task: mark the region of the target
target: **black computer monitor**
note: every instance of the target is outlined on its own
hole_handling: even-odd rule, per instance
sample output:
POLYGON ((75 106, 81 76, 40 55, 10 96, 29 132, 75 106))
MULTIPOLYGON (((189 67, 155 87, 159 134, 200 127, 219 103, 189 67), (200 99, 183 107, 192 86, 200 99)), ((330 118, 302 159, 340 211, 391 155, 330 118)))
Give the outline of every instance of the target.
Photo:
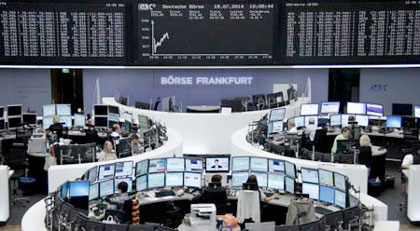
POLYGON ((21 127, 22 123, 22 117, 17 117, 13 118, 8 118, 8 128, 11 129, 15 129, 21 127))
POLYGON ((360 144, 358 140, 338 140, 337 143, 337 153, 342 153, 346 154, 347 153, 351 153, 351 151, 356 149, 360 149, 360 144))
POLYGON ((104 116, 108 115, 108 106, 106 105, 95 105, 94 108, 94 112, 95 116, 101 115, 104 116))
POLYGON ((117 114, 119 115, 119 107, 115 106, 108 106, 108 113, 117 114))
POLYGON ((22 119, 24 124, 35 125, 37 124, 37 117, 36 113, 23 113, 22 115, 22 119))
POLYGON ((0 106, 0 118, 3 118, 4 116, 4 107, 2 106, 0 106))
POLYGON ((405 128, 415 128, 416 126, 416 118, 411 116, 403 116, 402 119, 402 127, 405 128))
POLYGON ((0 119, 0 132, 3 131, 5 131, 6 130, 5 119, 0 119))
POLYGON ((95 116, 94 118, 95 122, 95 127, 100 128, 107 128, 108 126, 108 118, 106 117, 99 117, 95 116))
POLYGON ((8 117, 13 116, 20 116, 22 113, 22 105, 9 105, 7 106, 8 110, 8 117))
POLYGON ((413 110, 413 105, 411 104, 401 104, 393 103, 392 106, 392 114, 395 115, 408 116, 412 116, 413 110))

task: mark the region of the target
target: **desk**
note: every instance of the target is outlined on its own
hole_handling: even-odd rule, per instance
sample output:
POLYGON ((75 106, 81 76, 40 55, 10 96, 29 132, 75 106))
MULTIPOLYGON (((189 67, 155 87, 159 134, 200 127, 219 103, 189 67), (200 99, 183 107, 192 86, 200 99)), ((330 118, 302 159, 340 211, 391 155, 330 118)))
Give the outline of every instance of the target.
MULTIPOLYGON (((116 102, 114 98, 108 98, 106 97, 102 99, 104 104, 109 105, 118 106, 121 114, 132 114, 132 117, 137 118, 138 115, 145 115, 154 120, 162 122, 167 127, 177 131, 183 136, 183 152, 187 154, 225 154, 230 153, 230 138, 233 133, 239 129, 247 126, 254 121, 257 121, 270 112, 270 109, 258 111, 242 112, 228 114, 212 113, 172 113, 139 109, 123 105, 116 102)), ((289 118, 300 114, 300 105, 303 103, 309 103, 311 98, 298 98, 298 102, 282 107, 286 109, 286 113, 285 118, 289 118)))
POLYGON ((410 165, 408 170, 403 170, 403 174, 405 173, 408 180, 407 183, 407 215, 408 219, 412 222, 416 222, 420 221, 420 201, 418 197, 418 195, 420 191, 420 182, 419 178, 420 174, 420 165, 410 165))
POLYGON ((9 178, 13 175, 14 171, 15 170, 9 170, 8 166, 2 165, 0 167, 0 185, 2 185, 0 188, 0 202, 1 200, 0 209, 0 223, 6 223, 10 215, 10 195, 11 191, 10 187, 10 183, 9 178))
POLYGON ((40 201, 27 210, 22 219, 21 226, 22 231, 47 231, 47 229, 45 226, 44 220, 46 215, 46 211, 44 199, 41 199, 40 201))
POLYGON ((164 143, 165 144, 154 150, 137 155, 110 161, 79 164, 60 165, 52 166, 48 169, 48 192, 56 191, 57 188, 65 182, 73 180, 80 177, 89 169, 95 166, 112 163, 124 161, 132 161, 135 163, 145 159, 160 158, 172 157, 174 156, 178 157, 182 157, 183 153, 182 145, 183 141, 181 135, 177 132, 169 128, 168 127, 167 132, 168 140, 164 143))
POLYGON ((375 224, 374 231, 398 231, 400 230, 400 226, 399 221, 380 221, 382 222, 378 222, 375 224))

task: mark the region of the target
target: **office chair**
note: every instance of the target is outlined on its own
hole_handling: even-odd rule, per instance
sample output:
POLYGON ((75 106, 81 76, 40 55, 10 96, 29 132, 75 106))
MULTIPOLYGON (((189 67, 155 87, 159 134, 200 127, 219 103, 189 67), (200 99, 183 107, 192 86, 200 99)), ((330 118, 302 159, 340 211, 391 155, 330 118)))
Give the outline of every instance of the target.
POLYGON ((251 190, 240 190, 238 194, 237 211, 237 218, 240 224, 241 223, 250 218, 255 222, 260 222, 261 220, 260 203, 260 196, 259 191, 251 190))
POLYGON ((205 187, 203 191, 203 199, 202 203, 212 203, 216 205, 217 210, 217 214, 225 214, 227 205, 227 199, 226 188, 222 187, 205 187))
POLYGON ((13 174, 11 178, 12 184, 11 183, 12 189, 12 194, 11 203, 12 205, 26 207, 26 205, 30 203, 30 199, 25 197, 19 197, 18 194, 18 190, 23 188, 23 184, 24 185, 26 180, 28 180, 28 183, 34 183, 36 179, 30 178, 28 176, 28 168, 29 164, 28 159, 25 159, 21 164, 18 169, 16 169, 14 174, 13 174), (24 167, 23 172, 22 171, 22 167, 23 169, 24 167))
POLYGON ((342 211, 338 211, 331 213, 324 215, 324 217, 319 221, 322 230, 326 230, 325 228, 325 227, 329 228, 327 230, 342 230, 342 225, 344 220, 343 213, 342 211))
POLYGON ((325 142, 327 139, 327 129, 319 129, 317 130, 316 130, 313 143, 315 146, 315 151, 323 152, 325 153, 329 152, 329 148, 331 148, 327 146, 327 142, 325 142))
POLYGON ((82 144, 78 145, 78 149, 80 157, 81 163, 86 163, 95 162, 96 160, 96 143, 85 143, 87 144, 82 144))
POLYGON ((310 222, 305 224, 300 225, 300 229, 298 230, 303 231, 321 231, 321 229, 320 225, 318 221, 312 221, 314 222, 310 222))

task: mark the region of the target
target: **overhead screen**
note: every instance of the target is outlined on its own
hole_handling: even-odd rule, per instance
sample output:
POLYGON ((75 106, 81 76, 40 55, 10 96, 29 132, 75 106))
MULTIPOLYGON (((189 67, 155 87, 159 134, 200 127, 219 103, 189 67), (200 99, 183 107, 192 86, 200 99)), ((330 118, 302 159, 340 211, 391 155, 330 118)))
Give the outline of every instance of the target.
POLYGON ((0 27, 0 64, 80 65, 168 66, 251 65, 286 65, 383 64, 420 64, 420 38, 417 32, 420 3, 416 1, 332 1, 301 1, 271 0, 259 2, 249 0, 240 2, 231 0, 223 1, 164 0, 159 2, 148 0, 122 0, 103 2, 97 0, 79 1, 53 1, 5 0, 0 7, 1 14, 0 27))

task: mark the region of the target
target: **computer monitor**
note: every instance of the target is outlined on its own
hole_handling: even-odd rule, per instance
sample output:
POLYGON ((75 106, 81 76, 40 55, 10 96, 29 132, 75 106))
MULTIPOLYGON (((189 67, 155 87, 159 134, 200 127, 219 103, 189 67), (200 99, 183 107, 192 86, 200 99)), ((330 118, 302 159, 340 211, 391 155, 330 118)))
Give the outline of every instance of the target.
POLYGON ((250 170, 252 171, 256 171, 267 172, 268 168, 268 160, 267 158, 255 157, 251 157, 250 160, 250 170))
POLYGON ((247 171, 243 171, 239 172, 232 172, 232 179, 231 181, 232 187, 242 187, 243 183, 247 183, 246 182, 249 176, 249 172, 247 171))
POLYGON ((106 105, 95 105, 94 108, 94 115, 96 116, 100 115, 104 116, 108 115, 108 106, 106 105))
POLYGON ((303 116, 298 116, 293 118, 295 123, 295 127, 297 128, 301 128, 305 126, 305 117, 303 116))
POLYGON ((148 129, 149 125, 149 118, 146 116, 142 115, 138 115, 139 124, 138 125, 140 129, 148 129))
POLYGON ((334 188, 321 185, 319 187, 319 199, 320 201, 332 204, 334 204, 335 198, 335 192, 334 188))
POLYGON ((125 178, 116 178, 114 181, 114 192, 117 193, 119 192, 118 187, 118 186, 121 182, 125 182, 127 184, 128 188, 127 187, 127 192, 132 192, 132 177, 129 177, 125 178))
POLYGON ((106 197, 114 194, 114 180, 110 179, 112 180, 103 181, 99 183, 99 185, 100 191, 99 189, 100 194, 100 198, 106 197))
POLYGON ((324 185, 326 185, 332 187, 334 186, 334 176, 332 171, 330 171, 322 169, 318 169, 319 179, 319 184, 324 185))
POLYGON ((99 198, 99 183, 95 183, 90 185, 89 194, 89 200, 95 200, 99 198))
POLYGON ((8 117, 15 116, 21 116, 22 114, 22 105, 9 105, 7 106, 8 110, 8 117))
POLYGON ((72 127, 72 120, 71 116, 62 116, 58 117, 60 118, 60 123, 61 123, 65 124, 62 126, 67 127, 69 128, 72 127))
POLYGON ((201 159, 194 159, 186 158, 185 161, 185 171, 192 172, 197 172, 201 173, 203 170, 203 164, 201 159))
POLYGON ((302 166, 301 170, 302 182, 311 183, 319 184, 318 170, 317 169, 303 168, 302 166))
POLYGON ((117 106, 108 106, 108 113, 115 114, 119 115, 119 107, 117 106))
POLYGON ((334 172, 334 186, 338 189, 343 190, 341 191, 346 191, 346 177, 343 175, 336 172, 334 172))
POLYGON ((331 115, 330 118, 330 126, 341 126, 342 121, 341 116, 340 114, 334 114, 336 115, 331 115))
POLYGON ((258 185, 259 187, 266 188, 268 185, 267 173, 261 172, 251 172, 250 175, 255 175, 257 179, 258 185))
POLYGON ((339 112, 340 106, 340 102, 322 102, 321 105, 321 114, 338 114, 339 112))
POLYGON ((319 111, 319 104, 301 104, 300 114, 301 116, 312 115, 318 115, 319 111))
POLYGON ((136 167, 136 174, 134 175, 139 176, 140 176, 148 173, 148 160, 142 160, 144 161, 137 162, 136 167))
POLYGON ((108 164, 104 165, 101 165, 99 168, 99 174, 98 178, 99 180, 110 179, 114 177, 115 173, 115 164, 108 164))
POLYGON ((22 115, 22 119, 24 124, 32 125, 36 125, 37 123, 37 114, 35 113, 23 113, 22 115))
POLYGON ((348 127, 349 125, 349 117, 351 116, 355 117, 355 115, 346 114, 342 114, 341 117, 341 123, 342 127, 348 127))
POLYGON ((65 182, 61 187, 61 198, 63 199, 67 198, 69 186, 69 182, 65 182))
POLYGON ((8 121, 8 128, 11 129, 15 129, 21 127, 22 123, 22 117, 18 117, 10 118, 9 116, 8 121))
POLYGON ((183 187, 184 185, 184 173, 182 172, 174 172, 170 173, 166 173, 165 184, 166 187, 183 187))
POLYGON ((74 113, 74 127, 85 127, 86 123, 86 116, 83 114, 76 113, 75 115, 74 113))
POLYGON ((202 184, 202 177, 201 173, 187 172, 185 172, 184 175, 184 186, 190 188, 201 188, 202 184))
POLYGON ((383 105, 379 104, 367 103, 366 105, 367 111, 367 115, 376 116, 383 116, 384 114, 384 109, 383 105))
POLYGON ((415 107, 414 105, 414 114, 415 118, 420 118, 420 105, 416 105, 415 107))
POLYGON ((286 175, 294 179, 296 178, 296 169, 294 164, 287 161, 285 161, 285 167, 286 175))
POLYGON ((6 130, 5 119, 0 119, 0 132, 3 131, 5 131, 6 130))
POLYGON ((99 117, 95 116, 95 127, 100 128, 108 128, 108 117, 99 117))
POLYGON ((270 112, 269 118, 269 122, 276 121, 283 121, 284 119, 286 110, 283 108, 275 108, 277 109, 272 109, 270 112))
POLYGON ((42 110, 43 108, 43 117, 48 117, 56 115, 56 106, 55 104, 51 104, 49 105, 43 105, 42 110))
POLYGON ((250 158, 248 157, 233 157, 232 160, 232 171, 248 171, 250 167, 250 158))
POLYGON ((272 125, 271 135, 272 134, 279 133, 283 131, 283 123, 284 125, 283 121, 275 121, 270 123, 268 123, 272 125))
POLYGON ((319 186, 318 184, 306 183, 302 183, 302 194, 306 194, 309 195, 309 198, 317 200, 319 200, 319 186))
POLYGON ((140 176, 136 177, 136 191, 140 192, 146 190, 147 188, 148 183, 147 181, 147 177, 149 176, 145 175, 140 176))
POLYGON ((184 158, 167 158, 167 172, 180 172, 185 170, 185 162, 184 158))
POLYGON ((308 127, 310 123, 311 120, 314 120, 314 125, 317 126, 318 126, 318 116, 305 116, 305 127, 308 127))
POLYGON ((295 194, 295 179, 287 176, 285 178, 285 191, 291 194, 295 194))
POLYGON ((0 118, 3 118, 4 116, 4 106, 0 106, 0 118))
MULTIPOLYGON (((166 168, 166 159, 162 158, 158 159, 150 159, 149 162, 149 168, 148 172, 150 173, 165 172, 166 168)), ((150 181, 150 178, 149 179, 150 181)))
POLYGON ((269 173, 268 176, 268 188, 269 188, 280 191, 284 191, 285 189, 285 176, 281 174, 271 173, 269 173))
POLYGON ((270 173, 281 173, 285 172, 285 162, 281 160, 271 159, 269 159, 268 164, 268 169, 270 173))
POLYGON ((57 104, 56 107, 57 111, 57 115, 62 116, 71 116, 71 105, 69 104, 57 104))
POLYGON ((90 181, 72 181, 71 183, 70 181, 69 192, 69 196, 70 198, 75 197, 80 197, 89 196, 90 181))
POLYGON ((347 113, 350 114, 366 114, 366 103, 356 102, 348 102, 347 105, 347 113))
POLYGON ((98 176, 98 168, 99 167, 95 166, 93 167, 87 171, 87 180, 88 180, 92 183, 96 181, 98 176))
POLYGON ((393 103, 392 106, 392 115, 410 116, 412 116, 413 105, 411 104, 401 104, 393 103))
POLYGON ((162 173, 156 173, 148 174, 148 188, 161 188, 165 187, 165 173, 161 172, 162 173))
POLYGON ((401 128, 402 126, 402 117, 400 116, 387 116, 386 123, 386 127, 389 128, 401 128))
POLYGON ((119 162, 115 163, 115 177, 123 177, 132 176, 133 170, 133 162, 131 161, 126 161, 124 162, 119 162))
POLYGON ((335 189, 335 193, 334 200, 335 200, 334 204, 337 206, 341 207, 342 208, 346 208, 347 201, 346 197, 346 193, 337 189, 335 189))
POLYGON ((355 120, 356 118, 357 124, 358 126, 367 127, 369 126, 369 116, 367 115, 356 115, 355 120))
POLYGON ((53 123, 53 116, 48 116, 50 117, 43 117, 42 120, 42 127, 45 129, 49 128, 53 123))
POLYGON ((228 157, 206 157, 206 171, 209 172, 229 172, 229 162, 230 158, 228 157))

